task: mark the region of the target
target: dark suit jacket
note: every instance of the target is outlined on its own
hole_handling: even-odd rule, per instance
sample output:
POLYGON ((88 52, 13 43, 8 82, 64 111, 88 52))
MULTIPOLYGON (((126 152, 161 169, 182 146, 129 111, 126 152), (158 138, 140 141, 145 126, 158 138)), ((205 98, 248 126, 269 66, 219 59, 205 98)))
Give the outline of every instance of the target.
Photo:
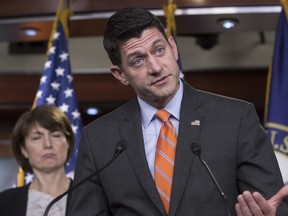
POLYGON ((27 207, 28 195, 29 185, 27 185, 23 187, 13 188, 6 190, 0 193, 0 215, 7 216, 25 216, 26 214, 27 207))
MULTIPOLYGON (((184 92, 181 107, 180 119, 174 175, 169 216, 194 216, 226 215, 225 208, 222 198, 203 165, 191 150, 191 142, 198 142, 202 148, 202 158, 207 162, 227 197, 232 214, 236 214, 234 209, 237 195, 245 190, 258 191, 268 198, 275 194, 283 185, 278 165, 269 139, 260 125, 258 117, 252 104, 246 102, 196 90, 184 82, 184 92), (196 121, 200 121, 200 125, 192 124, 196 121)), ((158 216, 165 215, 165 211, 149 170, 145 154, 141 124, 141 116, 137 99, 135 98, 118 109, 88 125, 84 130, 81 143, 79 149, 74 182, 78 182, 93 171, 101 168, 112 158, 116 143, 120 140, 124 140, 127 144, 126 150, 109 166, 90 181, 84 184, 72 194, 69 216, 115 215, 128 216, 158 216)))
MULTIPOLYGON (((0 193, 0 215, 3 216, 26 216, 28 197, 29 185, 24 185, 26 186, 8 189, 0 193)), ((69 202, 70 196, 70 194, 67 199, 67 202, 69 202)), ((67 214, 67 209, 68 205, 67 203, 66 210, 66 216, 67 214)), ((72 179, 71 182, 70 186, 72 186, 72 179)))

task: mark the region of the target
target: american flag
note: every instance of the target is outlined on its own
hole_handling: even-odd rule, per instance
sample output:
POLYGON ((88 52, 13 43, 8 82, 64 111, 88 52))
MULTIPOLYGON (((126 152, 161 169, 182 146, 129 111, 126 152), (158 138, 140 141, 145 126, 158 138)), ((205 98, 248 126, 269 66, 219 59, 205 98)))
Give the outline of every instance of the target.
POLYGON ((288 2, 284 1, 281 1, 282 6, 282 10, 279 15, 278 22, 275 35, 274 50, 272 65, 269 69, 268 74, 266 96, 265 119, 265 125, 268 135, 270 136, 280 169, 284 183, 288 185, 288 159, 287 144, 288 130, 287 132, 288 124, 288 111, 287 113, 288 105, 288 64, 287 60, 288 56, 288 24, 287 20, 288 14, 288 2))
MULTIPOLYGON (((72 177, 73 179, 75 165, 77 156, 78 146, 79 145, 82 127, 82 122, 79 110, 78 109, 73 83, 73 78, 71 74, 71 70, 69 57, 67 43, 65 35, 61 21, 59 20, 54 34, 51 48, 49 48, 48 53, 48 58, 44 66, 44 71, 41 78, 38 90, 36 94, 35 103, 35 107, 44 104, 51 105, 55 105, 61 109, 65 113, 68 118, 70 122, 75 135, 75 149, 73 155, 66 165, 66 169, 65 169, 67 176, 72 177)), ((26 184, 31 181, 33 177, 29 174, 25 176, 25 182, 26 184)))

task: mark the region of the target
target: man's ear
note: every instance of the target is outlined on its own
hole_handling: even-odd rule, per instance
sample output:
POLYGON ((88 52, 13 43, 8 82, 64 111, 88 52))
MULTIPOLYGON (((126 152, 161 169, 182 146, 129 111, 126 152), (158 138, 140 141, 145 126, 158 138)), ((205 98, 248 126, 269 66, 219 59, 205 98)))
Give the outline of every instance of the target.
POLYGON ((126 77, 122 70, 119 66, 113 65, 110 68, 110 70, 115 78, 123 84, 123 85, 128 86, 129 84, 129 82, 126 77))
POLYGON ((168 41, 170 45, 174 56, 177 61, 178 59, 178 50, 177 45, 175 41, 173 36, 170 36, 168 39, 168 41))

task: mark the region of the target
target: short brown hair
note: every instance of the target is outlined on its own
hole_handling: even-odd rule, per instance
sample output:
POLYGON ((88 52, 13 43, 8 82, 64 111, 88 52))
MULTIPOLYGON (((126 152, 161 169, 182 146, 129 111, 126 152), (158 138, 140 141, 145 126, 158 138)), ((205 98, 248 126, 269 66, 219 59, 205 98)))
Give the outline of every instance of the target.
POLYGON ((63 132, 69 144, 69 148, 67 154, 67 158, 66 163, 73 153, 74 147, 74 134, 70 123, 68 119, 64 113, 60 109, 55 106, 42 105, 22 114, 16 123, 12 133, 12 149, 18 163, 22 168, 26 172, 34 173, 27 158, 22 154, 21 147, 25 147, 25 139, 32 128, 37 124, 50 131, 59 131, 63 132))
POLYGON ((120 47, 131 38, 135 38, 140 37, 144 30, 151 28, 157 28, 165 38, 168 42, 164 26, 158 18, 148 10, 141 8, 127 7, 119 10, 110 17, 106 26, 104 33, 103 45, 113 65, 122 66, 121 57, 120 47))

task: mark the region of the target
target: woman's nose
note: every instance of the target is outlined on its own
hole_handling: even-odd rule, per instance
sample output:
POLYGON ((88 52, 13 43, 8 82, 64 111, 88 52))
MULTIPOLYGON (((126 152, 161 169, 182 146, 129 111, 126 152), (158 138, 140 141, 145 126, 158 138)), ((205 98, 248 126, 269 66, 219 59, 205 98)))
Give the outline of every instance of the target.
POLYGON ((49 136, 45 136, 44 141, 44 145, 43 143, 44 147, 45 148, 51 148, 52 146, 52 141, 49 136))

